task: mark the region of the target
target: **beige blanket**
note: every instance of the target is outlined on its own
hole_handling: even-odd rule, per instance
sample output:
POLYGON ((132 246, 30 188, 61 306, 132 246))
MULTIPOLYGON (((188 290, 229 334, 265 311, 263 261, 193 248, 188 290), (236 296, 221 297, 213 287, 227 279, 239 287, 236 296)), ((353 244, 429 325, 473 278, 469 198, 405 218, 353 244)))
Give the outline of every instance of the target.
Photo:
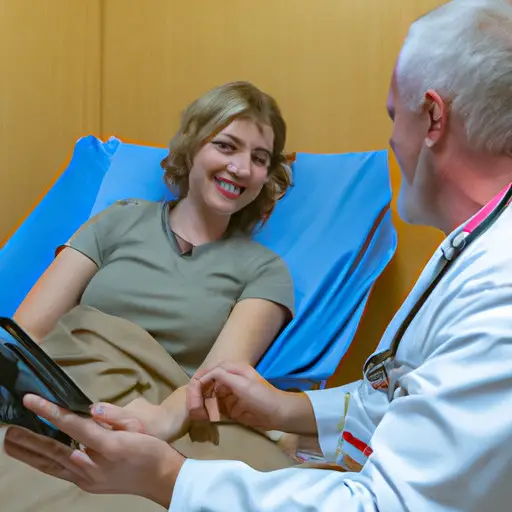
MULTIPOLYGON (((145 331, 131 322, 102 313, 92 308, 79 306, 63 317, 53 332, 45 339, 41 345, 93 401, 105 401, 123 406, 140 395, 152 403, 160 403, 176 389, 189 381, 188 376, 167 352, 145 331)), ((137 497, 125 496, 96 496, 85 493, 71 484, 46 476, 8 457, 2 450, 0 454, 0 511, 5 512, 57 512, 80 511, 109 512, 119 510, 125 512, 141 512, 162 510, 159 506, 137 497)), ((269 438, 240 425, 222 423, 217 426, 219 434, 219 445, 208 442, 192 442, 188 435, 172 444, 188 458, 207 460, 240 460, 261 471, 285 468, 297 464, 269 438)), ((0 428, 0 445, 3 445, 4 428, 0 428)))

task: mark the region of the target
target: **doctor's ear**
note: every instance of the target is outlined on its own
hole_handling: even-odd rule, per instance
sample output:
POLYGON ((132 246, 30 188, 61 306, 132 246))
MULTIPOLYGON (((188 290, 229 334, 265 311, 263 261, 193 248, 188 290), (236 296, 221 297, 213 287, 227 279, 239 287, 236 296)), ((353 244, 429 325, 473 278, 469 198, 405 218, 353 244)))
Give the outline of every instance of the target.
POLYGON ((425 142, 428 148, 432 148, 438 143, 443 136, 446 130, 448 119, 448 113, 449 109, 448 102, 441 97, 435 90, 428 90, 425 95, 424 108, 429 117, 429 127, 425 142))

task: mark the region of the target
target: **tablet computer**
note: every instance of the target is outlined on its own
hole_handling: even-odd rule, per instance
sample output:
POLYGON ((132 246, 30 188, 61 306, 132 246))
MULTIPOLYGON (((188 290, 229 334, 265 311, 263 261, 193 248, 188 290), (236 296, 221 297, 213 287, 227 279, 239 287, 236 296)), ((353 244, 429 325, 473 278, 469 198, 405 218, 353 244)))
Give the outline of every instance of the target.
POLYGON ((0 317, 0 424, 17 425, 58 440, 73 447, 76 443, 46 420, 36 415, 24 407, 22 401, 25 394, 37 394, 67 410, 83 416, 89 416, 92 402, 74 382, 14 320, 4 317, 0 317))

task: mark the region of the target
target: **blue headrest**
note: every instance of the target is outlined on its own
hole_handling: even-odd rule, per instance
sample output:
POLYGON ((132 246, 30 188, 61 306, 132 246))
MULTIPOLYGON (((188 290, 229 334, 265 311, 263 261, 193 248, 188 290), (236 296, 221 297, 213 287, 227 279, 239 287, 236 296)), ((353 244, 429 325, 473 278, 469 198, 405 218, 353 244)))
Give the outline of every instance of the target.
POLYGON ((121 143, 112 158, 108 171, 105 175, 90 214, 94 215, 121 199, 139 198, 154 201, 159 201, 170 195, 163 179, 163 170, 160 166, 161 161, 169 152, 164 148, 145 146, 128 143, 121 143))
MULTIPOLYGON (((256 239, 282 256, 289 266, 295 285, 297 313, 295 318, 261 361, 258 369, 269 377, 291 376, 305 378, 324 379, 331 375, 352 341, 372 285, 390 260, 396 248, 396 234, 391 222, 389 208, 391 193, 386 150, 360 153, 322 155, 298 153, 293 168, 293 187, 279 203, 262 230, 255 235, 256 239)), ((159 201, 169 194, 163 180, 163 171, 159 164, 167 153, 167 149, 127 144, 120 144, 104 179, 91 214, 97 213, 117 200, 135 197, 159 201)))
POLYGON ((275 211, 256 239, 282 256, 290 268, 296 289, 297 316, 270 348, 258 368, 267 378, 275 379, 284 376, 316 380, 324 380, 332 375, 353 339, 372 286, 395 252, 397 239, 390 212, 391 191, 386 150, 362 153, 319 155, 298 153, 293 169, 294 186, 278 205, 275 211))

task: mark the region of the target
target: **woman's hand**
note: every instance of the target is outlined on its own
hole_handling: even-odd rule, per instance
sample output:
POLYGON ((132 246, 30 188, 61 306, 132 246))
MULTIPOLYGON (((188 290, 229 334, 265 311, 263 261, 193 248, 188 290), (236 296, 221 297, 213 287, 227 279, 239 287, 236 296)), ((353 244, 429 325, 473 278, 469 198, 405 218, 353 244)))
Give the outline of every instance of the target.
POLYGON ((262 378, 254 368, 247 364, 225 362, 210 371, 205 370, 199 373, 191 379, 187 389, 187 398, 190 417, 194 420, 203 420, 218 421, 221 414, 238 422, 257 429, 272 430, 301 434, 316 434, 316 422, 311 404, 305 393, 290 393, 279 390, 262 378), (215 397, 218 404, 218 411, 214 411, 209 403, 211 397, 215 397))
POLYGON ((122 430, 147 434, 168 442, 175 441, 187 433, 190 427, 188 411, 186 405, 186 388, 179 388, 160 405, 152 404, 142 397, 137 398, 124 407, 120 407, 107 403, 97 403, 92 407, 91 412, 93 419, 102 424, 107 425, 115 430, 122 430))
POLYGON ((218 433, 214 427, 206 422, 191 422, 187 405, 187 390, 185 386, 175 390, 161 405, 154 405, 141 397, 137 398, 124 407, 120 407, 107 403, 96 403, 91 410, 92 417, 98 422, 115 430, 122 430, 147 434, 170 443, 189 433, 192 440, 200 442, 210 441, 216 444, 218 443, 218 433))
POLYGON ((9 427, 5 437, 5 450, 7 454, 49 475, 72 482, 85 491, 96 494, 127 494, 143 496, 168 509, 175 482, 185 458, 166 443, 149 435, 105 429, 90 419, 80 417, 34 395, 26 395, 23 402, 26 408, 44 418, 75 440, 86 446, 84 450, 73 450, 59 442, 18 427, 9 427))

